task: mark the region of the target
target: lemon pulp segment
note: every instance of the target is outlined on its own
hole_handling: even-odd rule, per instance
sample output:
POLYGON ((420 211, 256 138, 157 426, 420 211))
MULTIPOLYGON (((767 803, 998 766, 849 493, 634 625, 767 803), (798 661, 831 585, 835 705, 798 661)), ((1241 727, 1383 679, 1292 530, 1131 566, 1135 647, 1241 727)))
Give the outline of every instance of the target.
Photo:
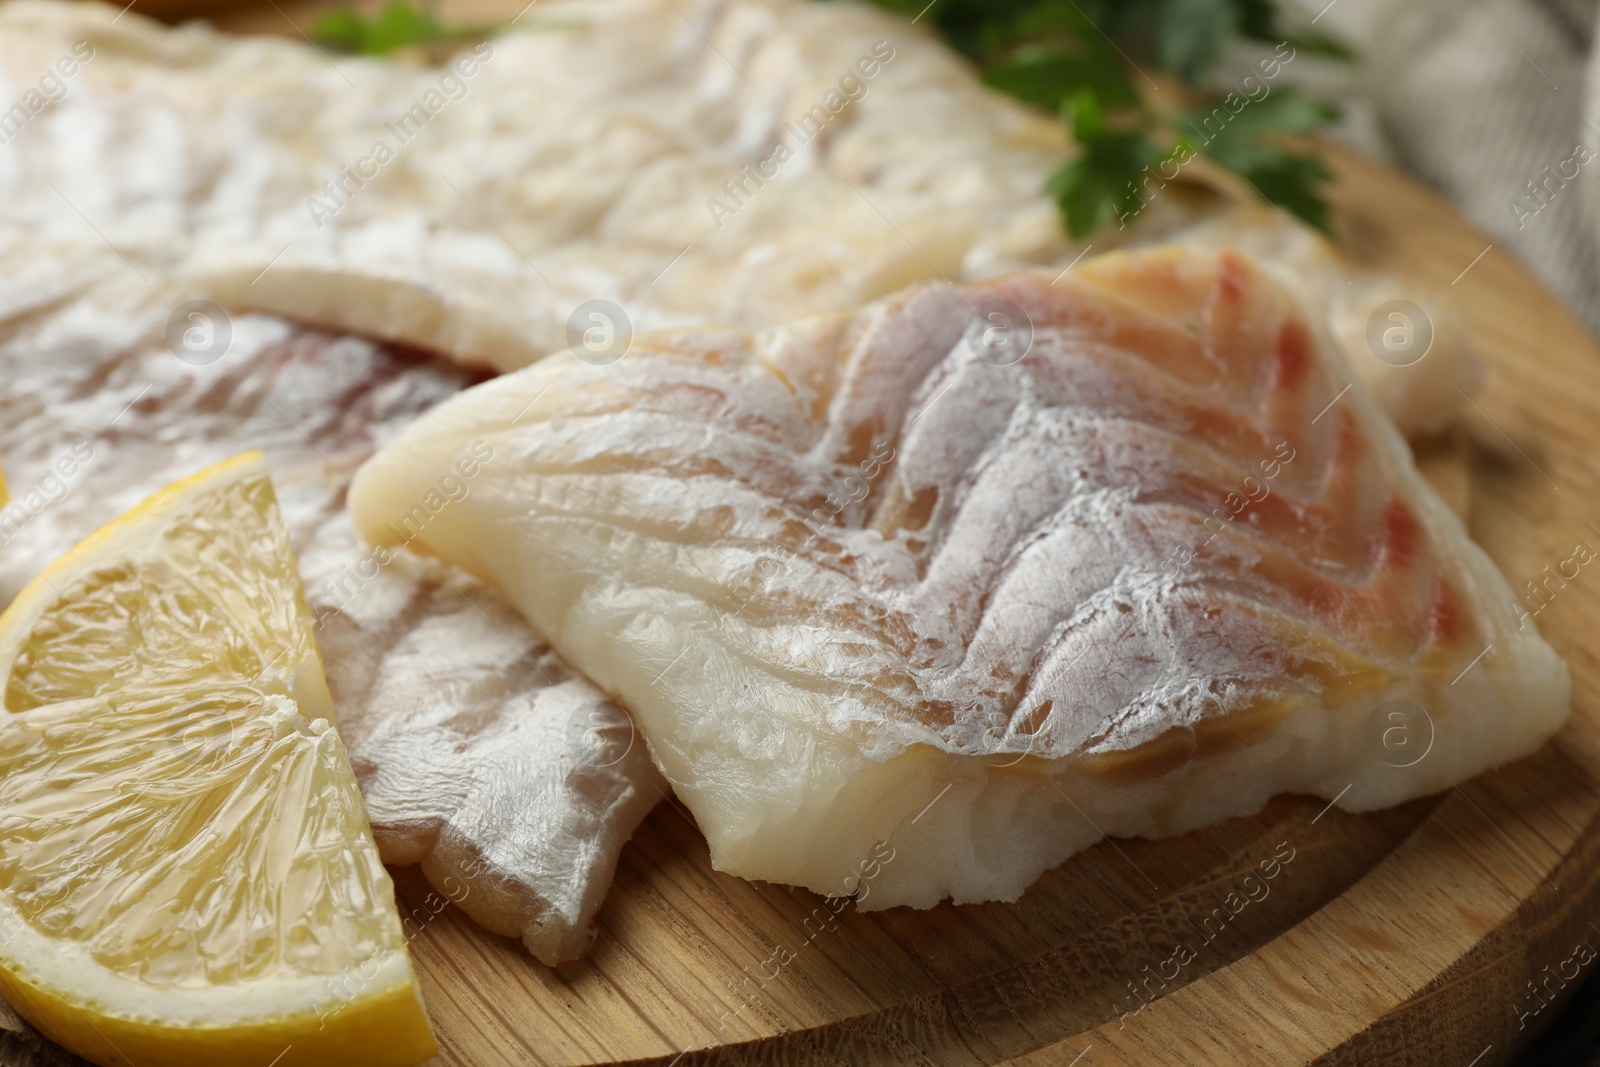
POLYGON ((13 1004, 50 1037, 98 1063, 241 1065, 343 1063, 404 1067, 432 1055, 433 1038, 417 993, 389 877, 379 861, 340 739, 289 541, 261 455, 251 452, 167 488, 89 538, 32 583, 0 619, 0 665, 5 714, 0 720, 0 986, 13 1004))

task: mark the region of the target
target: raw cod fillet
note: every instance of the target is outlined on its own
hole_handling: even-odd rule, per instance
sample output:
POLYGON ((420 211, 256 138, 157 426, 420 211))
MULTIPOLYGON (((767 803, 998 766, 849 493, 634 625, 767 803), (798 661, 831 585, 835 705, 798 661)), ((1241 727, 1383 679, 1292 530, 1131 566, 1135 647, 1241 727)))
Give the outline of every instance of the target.
POLYGON ((1248 256, 1175 248, 1095 258, 1053 284, 1050 273, 1022 273, 975 286, 918 286, 857 312, 766 331, 678 331, 650 338, 609 368, 561 355, 454 396, 407 429, 360 471, 349 500, 359 530, 380 542, 418 520, 412 504, 469 441, 484 439, 503 457, 470 498, 430 519, 413 543, 496 583, 567 661, 632 710, 659 766, 706 833, 717 868, 751 878, 846 894, 881 841, 896 850, 875 879, 866 907, 1014 899, 1045 870, 1105 835, 1171 835, 1257 810, 1279 792, 1314 793, 1357 811, 1399 803, 1532 752, 1564 722, 1571 699, 1566 664, 1516 614, 1508 585, 1418 473, 1404 442, 1285 288, 1248 256), (1372 743, 1394 701, 1414 702, 1432 717, 1432 747, 1405 767, 1372 743), (998 300, 1031 320, 1031 346, 986 334, 998 300))
MULTIPOLYGON (((544 0, 489 43, 462 53, 471 75, 363 58, 327 58, 296 40, 230 37, 195 23, 174 29, 100 3, 0 2, 0 83, 29 87, 57 58, 92 48, 56 103, 34 115, 0 151, 0 219, 51 239, 99 248, 114 267, 224 304, 439 352, 466 363, 514 369, 574 343, 594 321, 580 307, 599 298, 621 307, 633 331, 710 322, 761 328, 822 312, 848 311, 918 280, 976 280, 1032 265, 1060 271, 1087 249, 1064 238, 1045 181, 1073 150, 1059 121, 991 91, 923 25, 861 3, 794 0, 544 0), (848 74, 857 99, 838 95, 848 74), (394 156, 374 163, 378 141, 394 156)), ((1479 365, 1446 304, 1345 263, 1336 249, 1285 224, 1272 209, 1231 201, 1196 162, 1125 230, 1107 228, 1092 247, 1158 240, 1243 243, 1289 267, 1406 433, 1439 429, 1476 385, 1479 365), (1410 297, 1436 321, 1438 336, 1426 360, 1390 367, 1366 348, 1371 311, 1395 294, 1410 297)))
MULTIPOLYGON (((1067 149, 1060 123, 981 87, 965 63, 922 27, 867 5, 786 0, 544 0, 480 50, 463 49, 471 75, 384 60, 323 56, 296 39, 233 37, 194 23, 174 29, 107 5, 12 0, 0 5, 0 67, 20 88, 81 39, 94 48, 58 104, 34 117, 9 148, 14 164, 0 217, 38 224, 53 238, 94 239, 70 201, 145 273, 182 274, 215 298, 334 329, 388 338, 504 370, 568 345, 567 321, 578 304, 600 297, 623 304, 637 329, 717 320, 764 325, 823 310, 844 310, 918 279, 1068 260, 1071 256, 1042 183, 1067 149), (759 187, 744 173, 865 59, 879 66, 859 98, 828 117, 808 141, 786 134, 794 155, 759 187), (394 154, 379 165, 379 140, 394 154)), ((1158 232, 1193 220, 1219 198, 1175 193, 1150 209, 1144 228, 1158 232)))
POLYGON ((229 352, 212 365, 192 366, 174 357, 161 333, 169 310, 137 283, 105 286, 71 250, 12 245, 0 268, 0 300, 7 312, 0 334, 0 448, 14 503, 0 511, 0 606, 71 545, 152 491, 221 459, 258 447, 265 451, 300 563, 344 739, 359 778, 381 856, 389 864, 419 863, 440 894, 494 932, 517 937, 546 964, 582 956, 623 845, 665 789, 623 711, 567 668, 496 593, 454 568, 400 553, 380 567, 356 536, 344 508, 346 479, 386 437, 471 380, 462 370, 353 338, 332 336, 264 316, 236 316, 229 352))
MULTIPOLYGON (((171 29, 108 5, 11 0, 0 4, 0 80, 20 93, 61 57, 92 48, 55 103, 31 116, 0 148, 0 325, 8 387, 0 397, 0 454, 19 496, 40 488, 38 513, 0 544, 0 600, 76 539, 168 480, 242 449, 265 444, 325 626, 319 634, 380 845, 389 862, 417 862, 451 899, 480 871, 462 909, 551 962, 581 952, 621 846, 663 785, 618 707, 566 671, 502 598, 456 571, 401 558, 351 594, 350 572, 368 557, 338 513, 346 476, 391 429, 456 389, 465 378, 364 343, 310 332, 268 317, 235 315, 236 350, 213 368, 184 368, 162 345, 165 314, 199 294, 505 368, 567 346, 567 322, 579 302, 599 297, 623 303, 636 328, 723 320, 754 327, 859 304, 919 278, 975 279, 1031 264, 1061 269, 1083 250, 1064 241, 1042 183, 1068 150, 1058 123, 989 92, 928 33, 884 12, 846 2, 629 0, 538 5, 383 170, 316 226, 307 204, 440 82, 442 71, 366 59, 327 59, 299 42, 233 38, 197 24, 171 29), (706 202, 816 103, 881 39, 896 49, 863 96, 716 227, 706 202), (65 500, 53 501, 49 470, 82 439, 95 449, 65 500), (570 757, 599 776, 552 809, 541 796, 570 757)), ((1156 201, 1127 236, 1245 241, 1294 270, 1322 318, 1360 330, 1379 280, 1352 271, 1353 286, 1302 236, 1226 204, 1198 181, 1156 201)), ((1396 370, 1349 350, 1408 432, 1446 421, 1475 364, 1464 339, 1447 331, 1423 363, 1396 370)), ((1413 293, 1444 324, 1448 313, 1413 293)))

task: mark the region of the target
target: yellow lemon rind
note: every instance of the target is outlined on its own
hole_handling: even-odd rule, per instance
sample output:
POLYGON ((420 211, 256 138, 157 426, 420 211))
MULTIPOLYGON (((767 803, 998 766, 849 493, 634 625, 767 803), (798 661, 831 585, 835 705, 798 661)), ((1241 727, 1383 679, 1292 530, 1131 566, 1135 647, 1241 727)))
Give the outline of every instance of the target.
MULTIPOLYGON (((364 1067, 411 1067, 437 1050, 408 961, 399 952, 378 967, 383 985, 342 998, 327 989, 349 990, 363 984, 359 976, 309 979, 325 1003, 312 1011, 209 1026, 177 1026, 137 1016, 92 1001, 76 1002, 16 974, 7 962, 0 962, 0 989, 6 1000, 46 1036, 75 1053, 98 1064, 138 1067, 158 1062, 166 1067, 299 1067, 358 1064, 364 1067)), ((187 991, 162 990, 166 998, 181 1000, 187 991)), ((243 987, 241 993, 261 991, 243 987)))
MULTIPOLYGON (((411 1067, 437 1050, 406 951, 386 948, 340 975, 278 976, 211 987, 152 987, 105 969, 81 946, 49 937, 30 925, 4 896, 0 894, 0 994, 47 1037, 100 1065, 164 1064, 173 1067, 284 1067, 359 1063, 367 1067, 411 1067)), ((6 690, 10 669, 37 620, 80 575, 91 573, 101 564, 137 554, 143 544, 159 536, 167 521, 190 497, 266 474, 264 456, 259 451, 242 454, 166 487, 83 540, 27 586, 0 617, 0 694, 6 690)), ((311 617, 300 594, 302 617, 311 617)))

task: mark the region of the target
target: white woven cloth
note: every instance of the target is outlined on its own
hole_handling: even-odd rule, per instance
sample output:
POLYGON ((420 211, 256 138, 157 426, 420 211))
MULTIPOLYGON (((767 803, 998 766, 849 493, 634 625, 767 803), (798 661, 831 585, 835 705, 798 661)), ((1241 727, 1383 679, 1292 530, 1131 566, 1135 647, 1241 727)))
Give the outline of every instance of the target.
POLYGON ((1531 266, 1600 335, 1600 62, 1594 62, 1597 0, 1332 0, 1293 0, 1302 12, 1355 46, 1362 58, 1354 68, 1314 62, 1294 63, 1294 74, 1305 85, 1349 104, 1344 135, 1433 185, 1491 237, 1496 252, 1514 254, 1531 266))

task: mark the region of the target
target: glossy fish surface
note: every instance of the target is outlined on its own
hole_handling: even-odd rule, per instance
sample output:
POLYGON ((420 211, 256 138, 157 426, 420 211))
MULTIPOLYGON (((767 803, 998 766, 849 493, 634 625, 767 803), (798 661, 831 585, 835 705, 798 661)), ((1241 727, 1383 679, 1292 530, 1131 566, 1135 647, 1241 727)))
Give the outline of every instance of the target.
POLYGON ((867 908, 1016 898, 1040 873, 1105 835, 1165 836, 1255 811, 1279 792, 1311 793, 1361 811, 1426 794, 1534 750, 1565 720, 1570 697, 1566 666, 1512 608, 1508 585, 1415 468, 1407 446, 1294 296, 1246 254, 1175 247, 1089 259, 1065 278, 1025 272, 974 286, 917 286, 859 311, 761 332, 689 330, 645 337, 623 361, 600 368, 563 355, 453 397, 403 432, 361 470, 350 499, 358 529, 379 543, 403 529, 415 494, 469 441, 483 439, 503 458, 469 499, 431 519, 410 541, 495 583, 566 660, 632 711, 657 762, 706 835, 721 870, 841 894, 880 841, 901 857, 878 874, 867 908), (1427 722, 1429 745, 1409 762, 1385 746, 1393 713, 1427 722))
POLYGON ((173 29, 108 4, 8 0, 0 5, 0 80, 23 87, 67 63, 58 95, 0 146, 0 226, 98 251, 109 269, 212 299, 231 311, 260 310, 326 329, 398 342, 476 366, 513 369, 575 344, 618 356, 636 331, 708 323, 763 328, 819 313, 848 311, 920 280, 974 281, 1030 266, 1065 271, 1083 254, 1154 241, 1245 245, 1286 268, 1405 433, 1440 428, 1480 377, 1464 332, 1445 302, 1357 267, 1338 249, 1188 168, 1124 226, 1108 226, 1086 243, 1067 239, 1045 184, 1075 149, 1057 118, 992 91, 923 24, 865 3, 790 0, 544 0, 495 35, 434 66, 322 54, 302 41, 230 36, 196 21, 173 29), (1428 358, 1397 367, 1368 348, 1370 316, 1398 295, 1434 324, 1428 358))
MULTIPOLYGON (((29 245, 10 267, 53 262, 49 288, 0 277, 12 314, 0 331, 0 445, 13 502, 0 511, 0 603, 5 603, 60 554, 149 493, 213 463, 252 449, 263 449, 300 563, 343 739, 353 760, 382 859, 393 864, 420 863, 440 895, 494 931, 519 938, 546 963, 583 954, 622 846, 665 789, 623 711, 567 668, 496 593, 457 569, 401 551, 376 555, 356 537, 344 507, 349 477, 383 440, 473 379, 458 367, 356 338, 331 335, 263 315, 234 316, 226 344, 201 352, 170 346, 164 330, 171 306, 119 264, 103 273, 96 257, 29 245)), ((445 489, 453 495, 472 492, 475 480, 457 471, 445 489)), ((205 746, 204 734, 174 744, 205 746)))

